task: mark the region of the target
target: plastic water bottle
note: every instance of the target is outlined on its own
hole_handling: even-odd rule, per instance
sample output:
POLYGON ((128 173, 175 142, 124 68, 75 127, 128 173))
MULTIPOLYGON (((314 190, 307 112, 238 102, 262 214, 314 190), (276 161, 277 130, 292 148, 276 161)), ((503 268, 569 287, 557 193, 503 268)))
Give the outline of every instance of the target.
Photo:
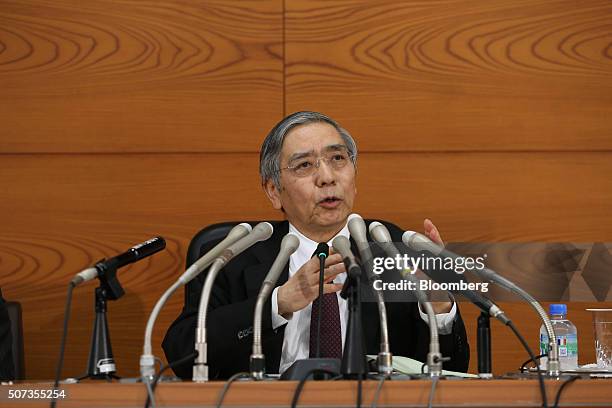
MULTIPOLYGON (((549 308, 550 318, 556 337, 559 353, 559 359, 562 370, 575 370, 578 366, 578 354, 577 331, 576 327, 571 321, 567 320, 567 308, 566 304, 551 304, 549 308)), ((543 324, 540 329, 540 354, 548 353, 548 334, 543 324)), ((540 359, 542 369, 546 367, 547 358, 544 357, 540 359)))

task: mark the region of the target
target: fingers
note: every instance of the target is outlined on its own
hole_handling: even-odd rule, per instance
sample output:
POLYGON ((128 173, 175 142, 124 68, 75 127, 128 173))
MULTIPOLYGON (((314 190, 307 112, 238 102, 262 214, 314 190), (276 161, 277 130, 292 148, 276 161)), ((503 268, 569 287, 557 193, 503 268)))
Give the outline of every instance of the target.
MULTIPOLYGON (((316 257, 312 257, 314 258, 309 259, 305 265, 300 268, 304 273, 318 273, 320 268, 320 258, 316 257)), ((331 254, 325 259, 325 268, 337 264, 342 263, 342 259, 340 254, 335 254, 337 253, 331 254)))
MULTIPOLYGON (((323 274, 324 283, 328 283, 332 281, 338 275, 346 271, 346 267, 345 267, 344 263, 337 263, 329 266, 324 269, 324 276, 323 274)), ((319 269, 317 269, 315 273, 309 274, 307 275, 309 284, 313 286, 317 286, 319 281, 319 269)))
POLYGON ((324 269, 324 280, 328 279, 328 278, 332 277, 332 278, 339 274, 339 273, 346 272, 346 268, 344 263, 335 264, 324 269))
POLYGON ((342 258, 340 254, 336 253, 332 254, 330 252, 330 256, 327 257, 325 262, 325 266, 327 267, 332 265, 337 264, 342 262, 342 258))
MULTIPOLYGON (((298 282, 299 291, 303 297, 309 301, 318 294, 319 275, 320 267, 320 258, 313 257, 297 271, 295 275, 290 280, 298 282)), ((329 255, 325 260, 324 277, 324 293, 336 292, 342 288, 342 284, 331 283, 337 275, 346 271, 341 255, 332 250, 329 255)))
POLYGON ((437 228, 430 219, 425 219, 424 221, 424 225, 425 235, 434 242, 438 244, 443 246, 444 244, 441 238, 441 236, 437 228))
POLYGON ((343 286, 343 284, 335 284, 331 283, 333 284, 325 284, 323 287, 323 293, 325 294, 330 293, 337 292, 341 290, 343 286))

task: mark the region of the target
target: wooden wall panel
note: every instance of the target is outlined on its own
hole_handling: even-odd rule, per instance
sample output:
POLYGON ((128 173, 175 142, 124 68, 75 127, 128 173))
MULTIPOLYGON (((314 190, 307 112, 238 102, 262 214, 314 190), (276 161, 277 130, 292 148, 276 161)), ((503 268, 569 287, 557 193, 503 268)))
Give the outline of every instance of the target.
POLYGON ((278 0, 260 1, 218 1, 196 2, 176 0, 163 2, 101 1, 17 1, 2 1, 0 8, 0 119, 0 152, 128 152, 258 151, 261 135, 269 130, 271 119, 282 117, 282 2, 278 0))
MULTIPOLYGON (((256 154, 132 155, 103 155, 4 155, 0 163, 0 183, 7 193, 0 202, 3 229, 0 235, 0 280, 6 298, 21 301, 24 308, 27 366, 29 378, 48 378, 52 376, 58 348, 66 285, 72 275, 103 257, 118 253, 152 236, 163 235, 168 241, 168 250, 122 270, 120 275, 126 291, 126 297, 108 306, 114 348, 121 376, 136 376, 146 320, 158 297, 182 271, 188 241, 199 228, 214 222, 241 219, 277 219, 281 216, 271 208, 259 186, 256 154), (156 177, 151 177, 151 168, 156 168, 156 177)), ((421 230, 422 218, 432 217, 448 241, 485 240, 557 240, 590 241, 605 237, 611 221, 612 182, 608 176, 612 170, 612 161, 604 154, 558 154, 554 160, 546 154, 379 154, 369 153, 359 159, 357 210, 365 216, 390 220, 407 229, 421 230), (408 162, 413 167, 438 171, 408 172, 404 170, 408 162), (441 183, 442 174, 452 175, 452 183, 441 183), (541 175, 538 184, 532 182, 533 174, 541 175), (564 182, 569 179, 575 182, 570 190, 564 182), (578 206, 577 197, 588 197, 578 206), (592 191, 592 184, 601 187, 596 193, 592 191)), ((77 376, 85 369, 91 332, 94 283, 75 290, 65 374, 77 376)), ((502 372, 513 369, 524 360, 524 355, 509 335, 499 328, 495 330, 496 369, 502 372)), ((163 356, 160 346, 165 331, 182 306, 182 295, 176 294, 161 314, 154 335, 155 355, 163 356)), ((534 316, 524 312, 521 304, 509 304, 507 312, 518 317, 528 339, 536 339, 539 326, 534 316)), ((474 333, 475 310, 467 304, 464 308, 470 336, 474 333)), ((581 333, 590 331, 590 321, 582 318, 578 323, 581 333)))
POLYGON ((612 107, 612 27, 609 23, 612 13, 610 1, 555 1, 511 0, 479 1, 449 0, 419 2, 411 1, 302 1, 288 2, 286 6, 286 112, 307 109, 324 111, 341 122, 360 139, 362 151, 385 151, 612 150, 612 125, 608 117, 612 107))
MULTIPOLYGON (((196 155, 128 155, 118 154, 96 155, 4 155, 0 161, 0 184, 5 192, 0 203, 2 230, 0 234, 0 281, 5 298, 20 301, 24 310, 26 365, 28 378, 52 378, 57 358, 67 283, 74 274, 102 258, 115 255, 153 236, 162 235, 167 241, 167 250, 121 270, 120 279, 127 294, 117 302, 109 302, 109 322, 119 375, 136 376, 146 321, 157 299, 184 269, 186 251, 190 239, 199 229, 212 223, 241 218, 269 219, 277 216, 260 190, 256 156, 196 155), (232 207, 226 204, 240 190, 249 200, 232 200, 232 207), (227 167, 228 174, 222 179, 210 176, 227 167)), ((86 368, 93 317, 93 291, 96 285, 92 283, 75 290, 64 374, 68 376, 80 376, 86 368)), ((164 357, 160 346, 166 329, 179 313, 183 300, 182 291, 174 296, 160 315, 153 339, 155 355, 164 357)))
MULTIPOLYGON (((7 298, 23 302, 28 378, 51 378, 56 363, 66 283, 75 272, 159 233, 168 240, 168 250, 121 272, 127 296, 110 305, 110 323, 120 375, 136 376, 145 321, 158 296, 182 270, 188 241, 199 228, 214 222, 236 219, 278 218, 261 192, 257 172, 257 152, 264 135, 284 113, 307 109, 321 110, 340 121, 357 139, 360 148, 357 211, 365 216, 391 220, 405 228, 420 230, 424 217, 431 217, 449 241, 612 241, 612 120, 611 4, 606 1, 405 1, 192 1, 137 2, 122 0, 73 1, 11 0, 0 3, 0 224, 0 283, 7 298)), ((85 370, 93 313, 93 283, 75 291, 65 375, 79 376, 85 370)), ((495 372, 514 370, 526 356, 508 332, 494 324, 495 372)), ((581 332, 581 364, 592 360, 592 337, 586 304, 571 304, 570 316, 581 332)), ((510 303, 503 305, 535 347, 539 322, 524 304, 510 303)), ((162 356, 160 345, 164 332, 181 308, 182 296, 178 293, 163 311, 154 334, 154 354, 162 356)), ((467 304, 462 308, 474 351, 476 310, 467 304)))
POLYGON ((448 241, 471 240, 485 242, 520 241, 612 241, 612 204, 609 195, 612 191, 611 171, 612 155, 608 153, 513 153, 412 153, 362 154, 358 167, 360 198, 355 208, 366 215, 398 220, 418 227, 423 218, 428 217, 443 226, 448 241))

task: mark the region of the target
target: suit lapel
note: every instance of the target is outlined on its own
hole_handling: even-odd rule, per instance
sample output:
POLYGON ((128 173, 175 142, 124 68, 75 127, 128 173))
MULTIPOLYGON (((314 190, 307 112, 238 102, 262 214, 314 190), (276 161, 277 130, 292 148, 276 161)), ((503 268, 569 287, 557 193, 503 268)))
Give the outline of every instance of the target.
MULTIPOLYGON (((258 262, 245 268, 244 277, 247 294, 247 297, 256 296, 259 292, 261 285, 272 265, 280 249, 280 245, 283 238, 288 232, 288 221, 273 223, 274 230, 273 235, 267 240, 256 244, 251 250, 258 262)), ((288 278, 288 263, 279 279, 277 285, 286 282, 288 278)))

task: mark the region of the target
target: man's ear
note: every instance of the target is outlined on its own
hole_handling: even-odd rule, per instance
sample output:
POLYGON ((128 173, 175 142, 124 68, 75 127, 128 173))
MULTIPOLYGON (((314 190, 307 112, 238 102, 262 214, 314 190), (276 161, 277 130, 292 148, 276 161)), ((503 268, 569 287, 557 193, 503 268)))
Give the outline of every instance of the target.
POLYGON ((263 188, 269 200, 270 200, 274 209, 281 210, 282 208, 282 204, 280 198, 280 192, 279 190, 271 179, 268 179, 263 186, 263 188))

